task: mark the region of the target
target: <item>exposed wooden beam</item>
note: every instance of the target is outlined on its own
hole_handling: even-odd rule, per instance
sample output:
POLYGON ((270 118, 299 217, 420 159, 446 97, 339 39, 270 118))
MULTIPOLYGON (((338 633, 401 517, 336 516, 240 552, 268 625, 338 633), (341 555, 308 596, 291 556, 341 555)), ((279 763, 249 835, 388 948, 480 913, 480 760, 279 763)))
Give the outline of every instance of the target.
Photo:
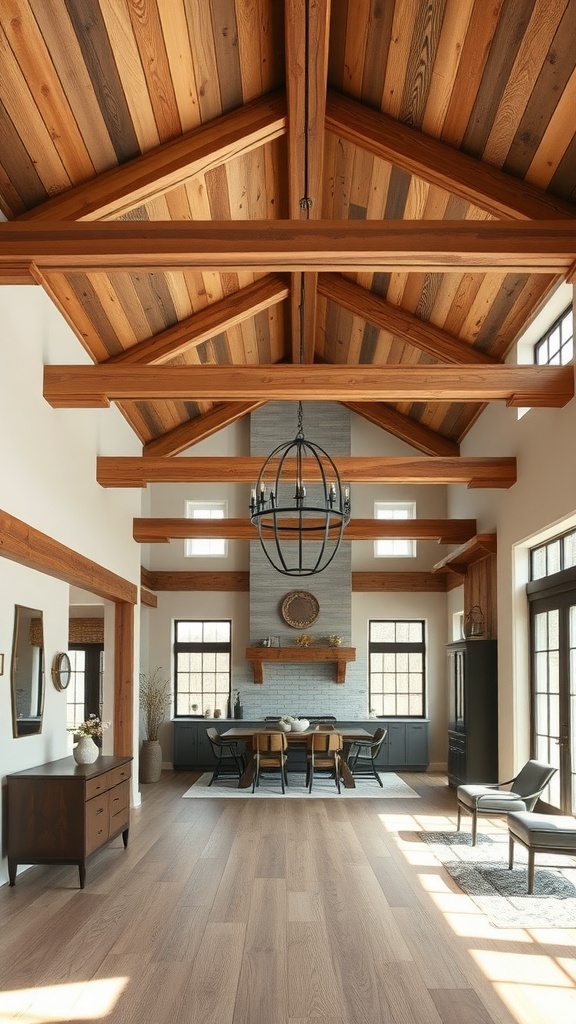
POLYGON ((352 592, 378 592, 382 593, 401 592, 446 592, 447 588, 445 576, 433 574, 429 572, 371 572, 353 571, 352 576, 352 592))
POLYGON ((210 411, 180 425, 144 445, 143 452, 145 456, 170 456, 178 454, 259 408, 266 403, 254 401, 229 403, 217 406, 210 411))
POLYGON ((497 534, 479 534, 470 539, 437 563, 432 568, 432 573, 443 572, 448 572, 466 576, 468 566, 487 557, 496 553, 497 549, 497 534))
POLYGON ((376 327, 403 339, 416 348, 427 353, 442 362, 453 364, 497 364, 498 360, 428 322, 423 321, 408 311, 393 305, 366 289, 338 274, 321 274, 318 280, 318 292, 376 327))
POLYGON ((475 402, 500 401, 516 406, 563 407, 574 395, 574 371, 572 366, 517 366, 513 365, 459 366, 438 365, 354 366, 313 365, 304 367, 276 364, 253 366, 109 366, 47 365, 44 369, 44 397, 55 408, 108 407, 111 401, 187 400, 192 401, 266 401, 271 400, 378 401, 452 401, 475 402))
POLYGON ((570 270, 576 258, 576 232, 569 221, 443 221, 439 230, 439 221, 281 221, 277 220, 212 222, 124 221, 91 223, 53 222, 49 225, 14 221, 0 225, 0 282, 2 267, 7 266, 12 277, 18 265, 24 271, 32 263, 40 270, 125 272, 133 268, 194 269, 223 271, 251 270, 256 272, 289 271, 390 271, 449 272, 480 271, 563 274, 570 270))
MULTIPOLYGON (((288 199, 289 215, 292 220, 319 219, 321 212, 324 150, 326 89, 328 65, 328 48, 331 0, 316 0, 312 5, 303 0, 285 0, 285 30, 287 103, 288 167, 288 199)), ((292 275, 291 322, 292 358, 293 363, 312 363, 314 358, 317 308, 317 275, 313 272, 297 272, 292 275)))
POLYGON ((108 171, 51 199, 20 216, 18 221, 99 220, 119 216, 165 193, 187 180, 272 141, 284 134, 286 127, 285 96, 281 91, 251 101, 239 108, 118 167, 108 171))
POLYGON ((186 351, 197 347, 216 335, 226 331, 287 298, 289 294, 287 282, 276 275, 270 275, 236 292, 192 315, 154 336, 106 360, 104 364, 161 365, 186 351))
MULTIPOLYGON (((389 538, 400 539, 429 540, 444 544, 462 543, 474 535, 476 528, 476 520, 438 520, 430 519, 394 521, 390 520, 357 519, 350 521, 345 530, 345 540, 350 541, 368 541, 389 538)), ((228 540, 257 540, 257 531, 248 519, 201 520, 182 518, 135 518, 133 528, 133 538, 140 543, 165 543, 172 539, 198 538, 205 539, 222 538, 228 540)), ((296 519, 290 524, 296 527, 296 519)))
POLYGON ((160 571, 142 570, 146 573, 147 584, 154 592, 172 591, 182 591, 249 592, 249 572, 245 571, 211 572, 160 571))
POLYGON ((137 602, 137 587, 129 581, 87 558, 80 553, 64 545, 7 512, 0 510, 0 556, 19 563, 114 602, 133 604, 137 602))
POLYGON ((436 140, 394 119, 342 94, 330 91, 327 98, 326 126, 328 130, 402 169, 454 194, 499 218, 530 219, 575 218, 576 207, 532 185, 436 140))
MULTIPOLYGON (((354 483, 466 484, 470 487, 493 487, 508 488, 516 481, 516 460, 512 457, 431 458, 377 457, 343 456, 334 459, 342 480, 354 483)), ((101 457, 97 458, 97 479, 100 484, 107 487, 143 487, 150 483, 222 482, 254 484, 262 465, 262 457, 183 457, 172 459, 145 457, 101 457)), ((317 463, 312 459, 304 459, 303 470, 309 480, 319 479, 317 463)), ((287 463, 287 471, 293 464, 287 463)))
POLYGON ((446 457, 455 457, 459 455, 459 445, 418 422, 390 407, 379 403, 359 402, 342 402, 344 406, 375 425, 392 434, 427 455, 446 457))
POLYGON ((152 593, 144 587, 140 587, 140 603, 145 606, 152 607, 157 607, 157 599, 156 595, 152 593))
MULTIPOLYGON (((183 592, 206 591, 225 592, 249 592, 249 572, 213 572, 154 571, 142 570, 146 574, 147 584, 154 592, 183 592)), ((352 572, 352 592, 445 592, 447 588, 447 577, 426 572, 352 572)))

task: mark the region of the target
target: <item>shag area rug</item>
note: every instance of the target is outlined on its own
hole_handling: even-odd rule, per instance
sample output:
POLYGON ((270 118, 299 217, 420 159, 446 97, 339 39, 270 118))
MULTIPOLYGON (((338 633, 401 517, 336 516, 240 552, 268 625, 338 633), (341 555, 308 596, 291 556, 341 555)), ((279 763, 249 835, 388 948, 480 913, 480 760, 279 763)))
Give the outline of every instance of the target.
POLYGON ((289 773, 289 783, 283 795, 279 778, 272 776, 261 778, 260 784, 253 795, 252 789, 238 789, 237 779, 219 779, 209 786, 212 773, 204 773, 182 796, 186 798, 225 798, 229 799, 248 798, 267 798, 280 799, 297 798, 312 799, 316 798, 327 799, 363 799, 418 798, 418 794, 394 773, 385 772, 381 774, 383 785, 382 789, 375 780, 363 779, 357 780, 355 789, 347 789, 342 786, 339 795, 333 778, 315 776, 312 792, 308 794, 304 774, 289 773))
POLYGON ((472 847, 470 834, 465 832, 422 832, 419 837, 429 845, 448 873, 496 927, 537 929, 552 928, 576 928, 576 887, 570 876, 575 872, 562 870, 576 865, 573 859, 552 854, 539 855, 546 865, 540 866, 536 857, 534 889, 533 895, 527 895, 527 852, 516 844, 515 849, 515 868, 508 870, 508 836, 503 832, 493 837, 478 833, 476 847, 472 847))

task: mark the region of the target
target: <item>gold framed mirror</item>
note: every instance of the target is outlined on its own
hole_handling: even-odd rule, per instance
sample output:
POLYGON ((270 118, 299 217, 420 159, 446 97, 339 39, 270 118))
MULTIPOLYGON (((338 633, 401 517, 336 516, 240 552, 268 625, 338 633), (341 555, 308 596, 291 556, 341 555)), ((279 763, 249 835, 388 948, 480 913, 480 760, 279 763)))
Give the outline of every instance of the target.
POLYGON ((44 679, 43 611, 18 605, 15 608, 14 634, 12 652, 11 675, 11 687, 13 734, 15 738, 41 733, 45 690, 44 679))
POLYGON ((54 655, 51 670, 51 674, 53 683, 56 689, 60 691, 66 690, 70 682, 71 676, 71 664, 69 656, 66 652, 59 652, 54 655))

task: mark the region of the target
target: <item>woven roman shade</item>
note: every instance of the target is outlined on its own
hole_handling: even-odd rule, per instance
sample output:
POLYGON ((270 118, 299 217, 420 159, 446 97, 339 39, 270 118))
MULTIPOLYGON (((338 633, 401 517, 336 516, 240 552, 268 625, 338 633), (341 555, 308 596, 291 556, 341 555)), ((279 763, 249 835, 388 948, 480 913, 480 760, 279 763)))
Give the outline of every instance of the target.
POLYGON ((69 620, 69 643, 84 644, 96 643, 99 644, 104 644, 104 620, 101 618, 73 618, 69 620))

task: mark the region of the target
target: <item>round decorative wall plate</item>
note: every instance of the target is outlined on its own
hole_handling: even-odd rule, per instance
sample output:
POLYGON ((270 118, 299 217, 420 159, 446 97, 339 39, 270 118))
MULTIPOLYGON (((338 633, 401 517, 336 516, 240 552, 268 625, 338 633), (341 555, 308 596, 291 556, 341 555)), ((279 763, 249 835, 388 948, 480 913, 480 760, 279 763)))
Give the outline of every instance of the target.
POLYGON ((294 591, 286 595, 282 602, 281 609, 281 613, 284 620, 288 625, 298 629, 305 628, 313 624, 319 616, 320 608, 318 601, 311 592, 301 591, 294 591))

